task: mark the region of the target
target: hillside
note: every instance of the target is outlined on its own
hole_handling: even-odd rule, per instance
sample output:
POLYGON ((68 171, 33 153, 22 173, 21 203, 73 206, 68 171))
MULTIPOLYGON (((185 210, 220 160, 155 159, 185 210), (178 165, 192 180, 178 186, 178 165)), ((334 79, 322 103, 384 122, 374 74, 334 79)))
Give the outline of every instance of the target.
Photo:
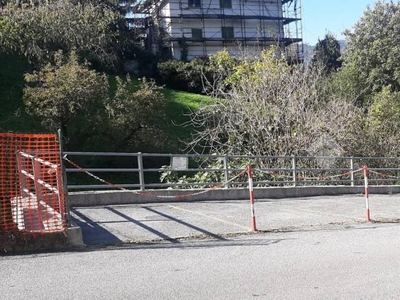
MULTIPOLYGON (((19 57, 1 54, 0 60, 0 132, 22 132, 26 133, 41 132, 47 132, 41 125, 39 120, 27 114, 22 101, 22 95, 24 84, 24 73, 29 72, 29 64, 19 57)), ((179 126, 190 119, 186 114, 191 110, 197 110, 201 105, 205 105, 211 101, 210 97, 163 88, 162 90, 166 98, 167 103, 166 108, 166 114, 167 124, 161 124, 172 143, 179 147, 180 140, 187 140, 190 136, 193 128, 179 126)), ((132 80, 134 84, 137 84, 137 80, 132 80)))
POLYGON ((41 132, 43 129, 38 120, 26 114, 22 101, 22 92, 24 84, 23 74, 29 70, 29 66, 27 62, 19 57, 15 56, 0 54, 0 128, 0 132, 41 132))

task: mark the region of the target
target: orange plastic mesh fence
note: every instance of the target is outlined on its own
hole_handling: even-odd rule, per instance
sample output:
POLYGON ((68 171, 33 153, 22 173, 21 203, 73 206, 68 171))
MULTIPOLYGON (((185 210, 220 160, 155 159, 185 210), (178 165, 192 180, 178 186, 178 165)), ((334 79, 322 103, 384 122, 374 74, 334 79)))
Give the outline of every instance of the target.
POLYGON ((44 234, 52 232, 62 231, 66 228, 65 213, 65 200, 62 181, 62 176, 58 141, 56 134, 26 134, 0 133, 0 233, 20 231, 24 233, 34 234, 44 234))

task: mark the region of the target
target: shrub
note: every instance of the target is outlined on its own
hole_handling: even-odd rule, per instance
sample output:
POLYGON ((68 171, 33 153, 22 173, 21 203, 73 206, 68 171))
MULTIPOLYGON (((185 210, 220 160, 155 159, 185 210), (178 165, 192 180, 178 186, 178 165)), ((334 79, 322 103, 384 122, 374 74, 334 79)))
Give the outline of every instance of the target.
POLYGON ((189 62, 185 62, 176 60, 169 60, 158 64, 158 72, 163 84, 164 84, 170 88, 175 89, 196 93, 205 93, 203 82, 204 79, 210 80, 212 77, 212 70, 210 67, 209 60, 202 58, 197 58, 189 62))

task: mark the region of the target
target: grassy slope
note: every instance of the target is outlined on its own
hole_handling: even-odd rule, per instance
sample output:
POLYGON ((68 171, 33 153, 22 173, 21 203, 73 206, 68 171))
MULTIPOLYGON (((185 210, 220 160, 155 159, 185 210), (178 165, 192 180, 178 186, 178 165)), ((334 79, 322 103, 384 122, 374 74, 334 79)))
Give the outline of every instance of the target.
MULTIPOLYGON (((26 114, 22 100, 22 90, 24 85, 23 74, 29 71, 29 66, 25 61, 15 56, 8 56, 0 53, 0 132, 45 132, 38 120, 26 114)), ((191 110, 197 110, 200 106, 211 102, 210 98, 205 96, 167 89, 163 88, 163 92, 167 100, 166 114, 167 118, 167 124, 162 124, 176 149, 165 149, 168 151, 179 151, 182 145, 179 145, 179 140, 188 140, 193 128, 179 126, 190 119, 184 115, 191 110)), ((111 86, 115 86, 115 80, 110 79, 111 86)), ((133 84, 137 84, 137 80, 132 78, 133 84)))
POLYGON ((206 96, 167 89, 164 89, 164 93, 168 101, 167 106, 167 110, 166 112, 167 116, 168 124, 166 124, 166 131, 169 136, 173 136, 178 143, 178 140, 184 141, 189 139, 192 132, 193 132, 193 128, 189 126, 182 126, 185 122, 189 121, 189 117, 187 114, 198 109, 202 106, 211 103, 211 98, 206 96))
POLYGON ((0 132, 40 132, 44 131, 40 124, 40 122, 34 118, 26 114, 22 101, 22 91, 24 84, 23 74, 29 70, 28 63, 19 57, 2 54, 0 54, 0 132))

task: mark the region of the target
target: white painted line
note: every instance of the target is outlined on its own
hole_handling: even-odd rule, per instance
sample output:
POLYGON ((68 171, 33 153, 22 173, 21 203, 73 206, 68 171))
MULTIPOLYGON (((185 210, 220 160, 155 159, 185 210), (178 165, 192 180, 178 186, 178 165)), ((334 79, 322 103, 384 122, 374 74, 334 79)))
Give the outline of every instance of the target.
POLYGON ((187 212, 205 217, 211 219, 227 224, 238 227, 244 229, 249 230, 250 228, 239 224, 215 217, 209 216, 205 214, 198 212, 182 208, 173 205, 169 205, 167 206, 178 210, 187 212))

